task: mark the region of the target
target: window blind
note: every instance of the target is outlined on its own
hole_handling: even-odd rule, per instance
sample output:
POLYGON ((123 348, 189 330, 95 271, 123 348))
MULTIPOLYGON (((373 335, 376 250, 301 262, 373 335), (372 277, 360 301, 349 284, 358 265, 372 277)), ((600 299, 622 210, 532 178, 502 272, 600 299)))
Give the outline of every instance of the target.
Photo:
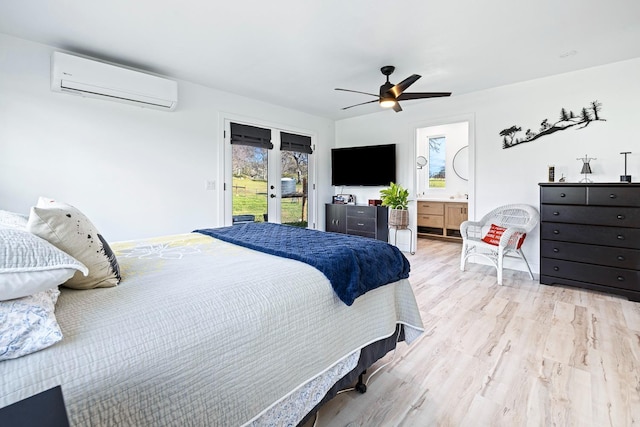
POLYGON ((234 123, 230 123, 231 131, 231 144, 245 145, 269 149, 273 149, 273 145, 271 142, 271 130, 248 125, 234 123))
POLYGON ((281 151, 291 151, 312 154, 313 151, 311 147, 311 137, 294 134, 283 132, 280 133, 281 143, 281 151))

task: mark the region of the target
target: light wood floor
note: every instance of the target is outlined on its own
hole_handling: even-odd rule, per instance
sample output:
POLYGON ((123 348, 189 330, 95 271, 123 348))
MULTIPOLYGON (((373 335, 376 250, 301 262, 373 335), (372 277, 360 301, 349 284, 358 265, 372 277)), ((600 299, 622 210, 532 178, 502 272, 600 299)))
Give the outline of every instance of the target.
POLYGON ((316 426, 640 426, 640 305, 619 297, 573 288, 541 285, 521 272, 506 269, 502 286, 497 286, 495 272, 490 266, 469 264, 466 272, 458 271, 460 244, 419 238, 417 255, 407 255, 412 265, 411 279, 421 312, 426 332, 410 346, 400 343, 393 360, 390 353, 370 369, 392 360, 390 364, 372 377, 365 395, 352 391, 338 395, 320 410, 316 426))

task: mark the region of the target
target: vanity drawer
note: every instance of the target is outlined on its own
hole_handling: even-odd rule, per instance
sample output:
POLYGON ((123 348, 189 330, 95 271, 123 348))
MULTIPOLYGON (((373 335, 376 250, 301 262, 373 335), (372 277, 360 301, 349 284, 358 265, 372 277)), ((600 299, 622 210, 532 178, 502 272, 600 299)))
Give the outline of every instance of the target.
POLYGON ((640 290, 640 271, 618 268, 594 265, 577 262, 543 258, 541 264, 541 275, 551 276, 596 284, 616 288, 632 290, 636 291, 640 290))
POLYGON ((591 264, 602 265, 629 269, 640 270, 640 250, 583 244, 546 240, 542 240, 540 253, 542 257, 574 261, 591 264))
POLYGON ((581 224, 604 225, 618 227, 628 227, 633 228, 640 227, 640 209, 631 207, 581 206, 541 205, 541 221, 562 222, 581 224))
POLYGON ((544 240, 550 240, 606 246, 618 247, 636 249, 640 249, 640 229, 622 228, 601 226, 581 225, 558 223, 552 223, 543 221, 540 226, 540 237, 544 240))
POLYGON ((586 197, 587 191, 585 187, 556 186, 550 187, 550 186, 540 187, 541 197, 540 199, 541 203, 564 204, 586 204, 587 199, 586 197))
POLYGON ((418 215, 444 215, 444 203, 440 202, 427 202, 423 201, 418 203, 418 215))
POLYGON ((588 205, 604 205, 627 206, 631 206, 640 207, 640 199, 637 188, 623 187, 589 187, 588 192, 588 205))
POLYGON ((419 214, 417 220, 418 227, 419 226, 438 228, 444 228, 444 216, 434 215, 425 215, 419 214))

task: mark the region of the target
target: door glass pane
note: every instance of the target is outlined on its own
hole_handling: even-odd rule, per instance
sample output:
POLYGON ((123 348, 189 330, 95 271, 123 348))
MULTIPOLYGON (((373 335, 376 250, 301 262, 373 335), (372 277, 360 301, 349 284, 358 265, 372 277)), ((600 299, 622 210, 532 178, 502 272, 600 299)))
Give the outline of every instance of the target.
POLYGON ((308 223, 308 205, 307 200, 308 166, 309 154, 292 151, 281 151, 281 169, 282 173, 281 182, 281 223, 284 224, 306 228, 308 223))
POLYGON ((232 144, 232 212, 234 224, 244 222, 265 222, 267 213, 268 183, 268 149, 238 144, 232 144))
POLYGON ((429 188, 444 188, 446 180, 446 140, 444 136, 443 137, 429 138, 429 188))

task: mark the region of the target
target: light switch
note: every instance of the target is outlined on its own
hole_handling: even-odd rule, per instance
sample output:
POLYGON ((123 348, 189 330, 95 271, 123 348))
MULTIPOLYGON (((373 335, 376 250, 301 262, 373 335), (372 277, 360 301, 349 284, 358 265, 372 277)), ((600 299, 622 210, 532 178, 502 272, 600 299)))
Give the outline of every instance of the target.
POLYGON ((209 191, 217 189, 216 188, 216 181, 214 180, 207 180, 205 183, 205 189, 209 191))

